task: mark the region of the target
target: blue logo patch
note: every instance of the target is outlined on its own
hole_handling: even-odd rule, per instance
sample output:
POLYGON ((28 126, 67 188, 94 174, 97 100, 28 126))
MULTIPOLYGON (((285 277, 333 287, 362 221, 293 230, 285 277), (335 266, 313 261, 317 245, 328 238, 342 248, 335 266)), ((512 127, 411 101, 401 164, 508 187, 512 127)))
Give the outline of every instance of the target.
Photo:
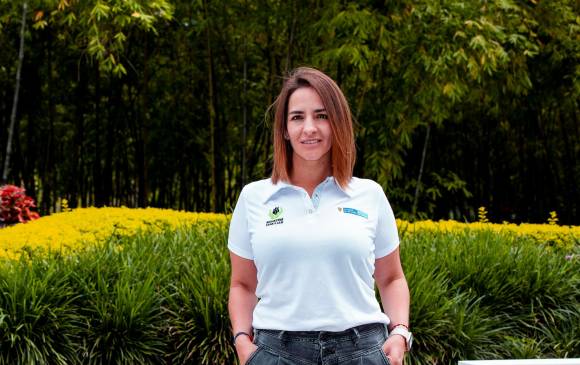
POLYGON ((366 219, 368 219, 368 214, 360 210, 352 208, 348 208, 344 207, 345 208, 338 207, 339 212, 356 215, 362 217, 366 219))

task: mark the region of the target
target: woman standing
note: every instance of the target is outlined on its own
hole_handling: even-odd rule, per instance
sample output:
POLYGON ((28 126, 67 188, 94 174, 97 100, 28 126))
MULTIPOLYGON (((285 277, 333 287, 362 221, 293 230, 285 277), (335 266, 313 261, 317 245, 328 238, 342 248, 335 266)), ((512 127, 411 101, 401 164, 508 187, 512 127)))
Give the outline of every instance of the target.
POLYGON ((308 364, 386 364, 401 365, 405 351, 411 348, 412 336, 409 330, 409 291, 400 262, 398 236, 393 212, 381 187, 374 181, 352 177, 355 158, 355 148, 352 118, 346 98, 333 80, 320 71, 310 68, 298 68, 289 75, 275 103, 274 140, 274 164, 271 178, 251 183, 242 190, 231 220, 228 243, 232 268, 229 308, 237 353, 241 365, 308 364), (375 298, 375 282, 379 290, 384 312, 375 298))

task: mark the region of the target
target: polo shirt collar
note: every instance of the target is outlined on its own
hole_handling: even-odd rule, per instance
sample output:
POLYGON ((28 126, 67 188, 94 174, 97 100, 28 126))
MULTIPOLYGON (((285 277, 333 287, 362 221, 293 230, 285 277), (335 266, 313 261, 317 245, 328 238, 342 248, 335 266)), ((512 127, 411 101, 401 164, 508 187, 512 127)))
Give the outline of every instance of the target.
MULTIPOLYGON (((270 189, 266 192, 263 203, 266 203, 282 190, 289 189, 297 189, 299 188, 285 181, 279 181, 275 185, 270 178, 270 189)), ((333 176, 329 176, 320 184, 324 184, 332 182, 334 186, 348 197, 351 197, 351 193, 350 188, 347 187, 346 189, 341 188, 335 180, 333 176)))

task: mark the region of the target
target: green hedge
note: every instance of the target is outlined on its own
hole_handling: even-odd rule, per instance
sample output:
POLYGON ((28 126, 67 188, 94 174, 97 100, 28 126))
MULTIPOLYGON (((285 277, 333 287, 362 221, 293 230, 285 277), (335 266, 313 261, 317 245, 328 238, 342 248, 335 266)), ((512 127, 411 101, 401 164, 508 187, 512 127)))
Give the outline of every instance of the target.
MULTIPOLYGON (((227 226, 218 223, 153 234, 144 233, 132 238, 113 238, 105 245, 72 257, 29 257, 17 262, 0 262, 0 364, 235 364, 235 359, 230 337, 227 301, 230 269, 226 240, 227 226)), ((415 347, 409 358, 411 364, 455 364, 458 359, 477 359, 571 357, 580 357, 579 259, 565 257, 565 253, 539 246, 533 242, 488 232, 467 232, 461 233, 426 233, 403 237, 402 259, 412 293, 412 325, 416 338, 415 347)))

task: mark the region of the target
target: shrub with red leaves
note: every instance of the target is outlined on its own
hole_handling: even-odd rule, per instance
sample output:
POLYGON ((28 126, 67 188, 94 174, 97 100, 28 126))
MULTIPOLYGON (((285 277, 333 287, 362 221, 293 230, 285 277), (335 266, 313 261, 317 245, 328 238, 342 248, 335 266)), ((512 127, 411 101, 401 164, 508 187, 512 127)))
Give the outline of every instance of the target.
POLYGON ((38 213, 31 211, 31 208, 36 208, 35 202, 32 198, 25 195, 25 189, 12 185, 5 185, 0 187, 0 222, 5 224, 24 223, 28 221, 37 219, 40 217, 38 213))

